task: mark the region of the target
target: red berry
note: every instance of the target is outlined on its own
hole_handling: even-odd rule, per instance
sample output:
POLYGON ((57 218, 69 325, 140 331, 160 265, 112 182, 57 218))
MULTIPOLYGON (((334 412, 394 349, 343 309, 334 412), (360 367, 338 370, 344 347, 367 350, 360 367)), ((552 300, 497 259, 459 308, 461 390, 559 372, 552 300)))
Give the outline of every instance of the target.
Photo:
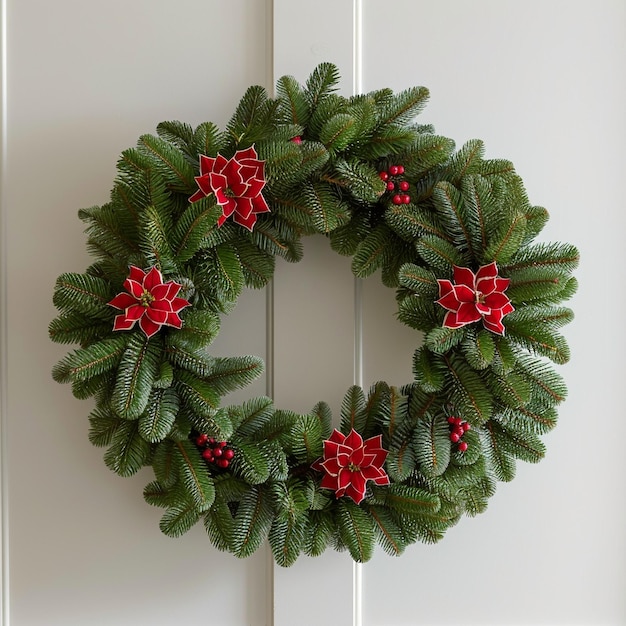
POLYGON ((208 441, 208 435, 202 433, 197 436, 195 441, 196 445, 201 447, 206 445, 208 441))
POLYGON ((216 457, 221 457, 223 454, 223 452, 222 448, 215 448, 213 451, 213 456, 216 457))
POLYGON ((227 449, 223 451, 223 458, 229 460, 233 458, 234 456, 234 450, 230 449, 227 449))
POLYGON ((390 181, 386 183, 386 189, 389 191, 391 191, 395 189, 395 185, 394 182, 390 181))
POLYGON ((397 194, 393 196, 392 200, 393 204, 398 205, 402 204, 403 202, 402 196, 398 194, 397 194))
POLYGON ((404 166, 403 165, 399 165, 397 166, 398 170, 398 174, 400 175, 404 174, 405 170, 404 166))
POLYGON ((460 439, 459 434, 455 432, 451 432, 449 437, 450 439, 453 443, 457 443, 460 439))
POLYGON ((220 441, 218 444, 219 447, 221 448, 225 448, 227 446, 227 442, 225 441, 220 441))
POLYGON ((401 191, 406 191, 409 189, 410 185, 407 181, 401 181, 399 185, 401 191))
POLYGON ((302 139, 300 136, 296 136, 292 138, 291 141, 292 142, 296 144, 300 144, 302 143, 302 139))
POLYGON ((462 425, 464 431, 467 431, 471 429, 471 425, 467 422, 464 422, 462 425))
POLYGON ((209 446, 210 445, 214 445, 215 443, 215 439, 212 437, 208 439, 209 446))
POLYGON ((402 195, 402 201, 404 204, 408 204, 412 201, 411 200, 410 196, 405 194, 406 195, 402 195))
POLYGON ((213 452, 209 447, 202 452, 202 456, 206 461, 213 462, 214 458, 213 452))
POLYGON ((450 424, 454 424, 456 419, 455 417, 451 416, 447 418, 448 423, 450 424))
POLYGON ((458 451, 460 452, 464 452, 468 449, 468 445, 467 442, 460 442, 458 445, 458 451))
POLYGON ((229 461, 223 458, 221 458, 217 460, 216 463, 220 468, 225 468, 229 466, 229 461))
POLYGON ((393 166, 390 166, 388 172, 393 176, 395 176, 399 174, 399 166, 395 165, 391 165, 393 166))
POLYGON ((382 172, 379 172, 379 176, 383 181, 387 181, 389 177, 389 176, 388 172, 384 171, 380 171, 382 172))

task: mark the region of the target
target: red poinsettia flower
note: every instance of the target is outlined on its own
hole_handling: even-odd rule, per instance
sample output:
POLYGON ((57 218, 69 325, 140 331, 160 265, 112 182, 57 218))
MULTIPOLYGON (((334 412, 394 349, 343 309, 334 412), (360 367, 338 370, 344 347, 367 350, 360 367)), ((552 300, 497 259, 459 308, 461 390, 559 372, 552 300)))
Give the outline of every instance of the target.
POLYGON ((196 202, 202 198, 214 193, 218 204, 222 206, 223 213, 218 220, 218 226, 222 225, 227 218, 234 214, 234 221, 251 231, 257 219, 257 214, 270 211, 269 207, 261 192, 266 183, 264 172, 264 161, 260 160, 254 147, 243 150, 238 150, 232 158, 228 160, 220 154, 214 158, 200 155, 200 176, 195 178, 199 187, 198 191, 189 198, 190 202, 196 202))
POLYGON ((353 428, 347 436, 335 429, 329 439, 324 441, 323 459, 315 463, 313 468, 326 472, 319 486, 334 490, 336 497, 349 496, 357 505, 364 499, 367 481, 372 480, 378 485, 388 485, 390 481, 388 476, 382 467, 389 452, 382 448, 382 436, 380 435, 367 439, 365 443, 360 435, 353 428))
POLYGON ((449 280, 438 279, 439 291, 439 298, 436 302, 447 310, 443 323, 444 328, 457 328, 482 320, 484 327, 488 330, 497 334, 504 335, 505 329, 502 323, 503 317, 514 310, 510 300, 504 293, 510 283, 510 279, 498 277, 497 263, 493 262, 482 267, 475 273, 468 268, 454 266, 453 274, 455 285, 449 280))
POLYGON ((112 300, 108 304, 124 312, 116 316, 113 330, 130 330, 138 320, 139 325, 147 337, 151 337, 164 325, 180 328, 183 324, 178 312, 190 304, 187 300, 176 297, 182 286, 174 281, 163 282, 162 273, 154 266, 147 272, 135 266, 130 266, 129 276, 124 283, 125 292, 121 292, 112 300))

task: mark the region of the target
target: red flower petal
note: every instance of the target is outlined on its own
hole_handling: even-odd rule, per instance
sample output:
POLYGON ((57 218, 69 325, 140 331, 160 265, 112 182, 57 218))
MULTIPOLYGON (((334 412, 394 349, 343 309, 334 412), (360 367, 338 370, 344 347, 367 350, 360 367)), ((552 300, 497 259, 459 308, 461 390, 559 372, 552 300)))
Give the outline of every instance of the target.
POLYGON ((212 171, 216 173, 222 173, 225 168, 228 164, 228 160, 223 156, 218 154, 214 161, 214 165, 212 171))
POLYGON ((256 214, 270 212, 270 208, 265 199, 261 194, 252 199, 253 207, 254 207, 253 212, 256 214))
POLYGON ((345 495, 353 500, 357 505, 364 499, 364 494, 361 494, 352 487, 352 485, 348 485, 345 489, 336 492, 336 497, 341 497, 345 495))
POLYGON ((171 302, 175 299, 175 297, 178 293, 182 287, 182 285, 173 281, 167 282, 168 290, 167 295, 164 297, 171 302))
POLYGON ((215 163, 216 159, 212 157, 209 157, 204 155, 200 155, 199 159, 200 165, 200 174, 205 175, 213 171, 215 167, 215 163))
POLYGON ((497 322, 492 322, 486 319, 483 319, 483 324, 486 329, 495 334, 501 335, 505 335, 505 329, 501 321, 497 322))
POLYGON ((227 178, 229 182, 229 186, 238 182, 243 182, 243 178, 240 172, 242 165, 235 159, 237 158, 233 157, 227 163, 221 172, 227 178))
POLYGON ((344 445, 354 450, 363 446, 363 440, 359 433, 355 430, 351 429, 350 433, 348 433, 344 442, 344 445))
POLYGON ((326 473, 331 476, 335 476, 336 477, 344 466, 340 464, 338 458, 330 458, 321 463, 321 466, 326 473))
POLYGON ((143 284, 143 280, 145 279, 146 273, 141 268, 131 265, 129 268, 129 274, 128 278, 139 283, 139 284, 143 284))
POLYGON ((177 313, 172 312, 167 314, 167 319, 165 323, 167 325, 179 329, 182 327, 182 320, 177 313))
POLYGON ((125 317, 129 320, 135 321, 139 319, 143 316, 146 311, 146 307, 136 303, 125 310, 125 317))
POLYGON ((195 177, 195 180, 199 188, 199 191, 202 192, 201 197, 209 195, 213 191, 211 187, 209 174, 202 175, 204 176, 195 177))
POLYGON ((210 176, 211 188, 216 198, 217 203, 221 205, 225 204, 228 200, 229 196, 224 193, 224 190, 228 188, 227 181, 225 177, 219 174, 212 173, 210 176))
POLYGON ((346 436, 338 430, 334 429, 331 435, 327 441, 332 441, 337 443, 341 443, 343 444, 346 438, 346 436))
POLYGON ((229 188, 233 196, 238 199, 245 198, 249 198, 249 187, 248 183, 243 180, 229 178, 229 188))
POLYGON ((171 303, 171 310, 175 313, 177 313, 184 308, 188 306, 190 306, 191 303, 184 299, 180 298, 174 298, 174 299, 171 303))
POLYGON ((129 294, 125 292, 121 292, 111 300, 108 304, 113 307, 119 309, 124 310, 133 305, 137 303, 136 298, 129 294))
POLYGON ((485 295, 491 294, 496 288, 496 277, 488 277, 476 281, 476 291, 481 293, 485 295))
POLYGON ((252 200, 247 197, 242 197, 237 199, 237 207, 236 212, 238 217, 244 220, 247 220, 253 212, 253 207, 252 200))
POLYGON ((222 212, 225 217, 229 217, 236 211, 237 205, 236 200, 231 197, 224 196, 225 201, 222 205, 222 212))
POLYGON ((510 283, 510 279, 506 278, 497 278, 495 282, 495 290, 497 291, 504 292, 508 287, 510 283))
POLYGON ((474 290, 470 288, 463 284, 456 284, 453 288, 454 293, 457 299, 461 303, 474 303, 476 299, 476 294, 474 290))
POLYGON ((159 310, 152 307, 146 309, 145 315, 153 322, 161 326, 166 322, 168 315, 168 311, 159 310))
POLYGON ((159 311, 168 312, 172 312, 172 305, 169 301, 165 300, 155 300, 150 304, 149 309, 159 311))
POLYGON ((370 466, 371 467, 362 468, 361 473, 366 480, 372 480, 376 482, 376 484, 389 484, 389 477, 383 469, 378 467, 370 466))
POLYGON ((503 317, 508 314, 514 311, 515 310, 513 306, 510 302, 510 301, 500 309, 500 311, 503 317))
POLYGON ((258 196, 265 185, 265 181, 261 179, 255 178, 250 178, 248 181, 248 197, 254 198, 258 196))
POLYGON ((248 218, 243 218, 238 215, 240 214, 235 214, 233 221, 238 224, 244 227, 251 232, 252 232, 254 226, 257 220, 256 214, 251 213, 248 218))
POLYGON ((358 503, 356 499, 357 505, 363 498, 365 494, 366 488, 366 479, 361 472, 357 471, 358 472, 348 472, 351 474, 349 483, 353 490, 358 494, 359 498, 358 503))
POLYGON ((464 325, 478 321, 481 319, 481 315, 477 309, 475 302, 465 302, 460 305, 457 314, 457 320, 460 324, 464 325))
POLYGON ((152 337, 162 326, 150 320, 148 316, 144 315, 139 321, 139 325, 148 338, 152 337))
POLYGON ((382 449, 382 435, 379 435, 368 438, 364 443, 363 446, 365 450, 368 454, 374 454, 382 450, 382 451, 387 452, 382 449))
POLYGON ((155 285, 151 290, 151 295, 157 300, 162 300, 166 299, 170 287, 169 283, 161 283, 163 284, 155 285))
POLYGON ((311 464, 311 468, 316 471, 322 472, 323 470, 321 463, 323 458, 319 458, 311 464))
POLYGON ((146 275, 145 279, 143 284, 146 289, 151 292, 154 287, 163 283, 163 279, 160 271, 154 265, 146 275))
POLYGON ((326 440, 323 442, 324 448, 324 459, 334 458, 342 454, 342 455, 349 456, 352 450, 347 446, 343 444, 330 440, 326 440))
POLYGON ((500 309, 510 303, 509 298, 504 294, 500 292, 494 292, 485 297, 484 301, 487 306, 492 309, 500 309))
POLYGON ((476 274, 476 280, 482 280, 486 278, 496 278, 498 274, 497 266, 495 261, 491 263, 480 267, 476 274))
POLYGON ((363 447, 362 446, 352 451, 349 458, 349 463, 358 466, 370 463, 366 460, 363 447))
POLYGON ((459 328, 465 325, 465 322, 460 322, 457 318, 457 313, 454 311, 448 311, 444 317, 443 323, 443 327, 454 329, 459 328))
POLYGON ((381 473, 379 477, 373 479, 374 483, 379 486, 383 486, 391 484, 390 483, 390 479, 388 475, 381 468, 381 473))
POLYGON ((488 315, 483 318, 483 324, 486 329, 490 331, 500 335, 504 335, 505 329, 501 321, 503 316, 502 311, 494 310, 488 315))
POLYGON ((454 282, 458 285, 464 285, 468 288, 473 292, 475 288, 475 275, 469 268, 454 266, 453 269, 454 282))
POLYGON ((373 465, 377 467, 382 467, 388 455, 388 451, 383 449, 378 449, 373 454, 374 458, 371 463, 373 465))
POLYGON ((193 195, 189 197, 189 201, 190 203, 194 203, 200 200, 208 195, 201 190, 197 190, 193 195))
POLYGON ((454 289, 448 293, 436 301, 436 302, 444 308, 450 311, 454 311, 458 310, 460 303, 457 298, 454 289))
POLYGON ((259 157, 253 145, 251 147, 244 149, 236 151, 236 152, 233 158, 239 161, 243 159, 253 159, 255 160, 259 157))
POLYGON ((453 285, 451 281, 446 279, 436 279, 439 287, 439 294, 440 298, 444 297, 453 291, 453 285))
POLYGON ((143 284, 138 282, 129 277, 125 280, 123 285, 125 289, 137 299, 139 299, 143 295, 144 291, 143 284))
POLYGON ((129 320, 124 314, 120 314, 115 317, 113 329, 114 331, 123 330, 128 330, 132 328, 135 324, 137 320, 129 320))
POLYGON ((337 476, 337 485, 338 489, 344 489, 348 487, 352 483, 353 477, 353 473, 348 469, 344 467, 339 472, 337 476))

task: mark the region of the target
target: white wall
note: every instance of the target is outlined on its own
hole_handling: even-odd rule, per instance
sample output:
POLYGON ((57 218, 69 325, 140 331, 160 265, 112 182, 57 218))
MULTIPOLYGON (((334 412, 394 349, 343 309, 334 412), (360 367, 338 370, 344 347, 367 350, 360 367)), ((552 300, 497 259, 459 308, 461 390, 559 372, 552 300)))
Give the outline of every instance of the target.
MULTIPOLYGON (((619 286, 624 218, 620 191, 624 170, 626 5, 619 0, 395 0, 273 1, 251 0, 110 0, 104 4, 73 0, 4 0, 6 39, 2 173, 2 314, 3 559, 3 626, 113 626, 197 624, 307 626, 322 623, 365 626, 504 624, 626 624, 626 524, 624 440, 621 436, 624 332, 619 315, 626 303, 619 286), (55 277, 65 271, 83 271, 88 262, 76 209, 106 201, 118 153, 163 119, 225 122, 245 87, 291 72, 301 79, 321 60, 335 61, 343 71, 345 91, 426 84, 432 99, 422 117, 459 144, 472 136, 486 140, 488 156, 510 158, 524 178, 531 201, 547 207, 552 215, 544 237, 576 243, 581 249, 580 291, 572 303, 578 318, 566 331, 574 358, 562 371, 571 390, 557 429, 546 438, 548 457, 538 466, 519 465, 516 481, 500 487, 485 515, 463 521, 437 546, 414 545, 398 560, 379 554, 367 565, 354 568, 346 555, 331 553, 317 559, 302 559, 289 571, 271 567, 266 550, 243 562, 213 550, 200 527, 178 540, 165 539, 158 530, 160 511, 147 506, 140 496, 149 474, 123 480, 108 471, 86 438, 89 403, 73 399, 68 388, 53 383, 48 371, 66 350, 47 341, 47 324, 55 314, 50 298, 55 277), (295 622, 295 607, 308 617, 295 622)), ((355 366, 355 323, 363 319, 363 378, 366 385, 381 378, 397 385, 409 381, 413 335, 393 322, 393 293, 368 280, 356 300, 347 262, 332 255, 322 239, 308 242, 301 266, 279 265, 270 310, 275 339, 265 353, 266 305, 264 293, 250 293, 226 320, 216 349, 222 354, 251 353, 273 358, 270 379, 258 382, 248 395, 262 394, 268 382, 279 405, 299 411, 324 398, 337 408, 342 393, 361 374, 355 366), (314 317, 335 322, 305 336, 301 328, 314 317)))

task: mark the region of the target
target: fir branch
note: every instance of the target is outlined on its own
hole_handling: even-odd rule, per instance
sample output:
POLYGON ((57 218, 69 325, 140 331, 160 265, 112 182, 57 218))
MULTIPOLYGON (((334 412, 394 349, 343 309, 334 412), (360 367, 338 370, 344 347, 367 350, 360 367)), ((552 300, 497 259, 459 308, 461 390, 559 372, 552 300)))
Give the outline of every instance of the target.
POLYGON ((195 445, 188 441, 179 441, 175 443, 175 460, 180 478, 185 487, 186 494, 191 500, 198 511, 203 512, 209 509, 213 502, 215 497, 215 490, 214 485, 206 470, 206 465, 200 456, 195 445))
POLYGON ((255 552, 267 536, 272 520, 271 507, 268 496, 262 487, 252 487, 240 502, 235 519, 235 526, 233 532, 233 541, 232 550, 235 555, 241 558, 246 557, 255 552))

